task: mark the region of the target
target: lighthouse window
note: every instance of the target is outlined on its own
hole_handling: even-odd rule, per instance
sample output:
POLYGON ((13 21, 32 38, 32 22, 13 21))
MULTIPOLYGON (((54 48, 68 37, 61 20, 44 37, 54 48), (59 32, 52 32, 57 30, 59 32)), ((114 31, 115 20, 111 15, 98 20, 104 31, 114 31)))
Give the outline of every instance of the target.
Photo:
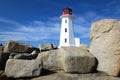
POLYGON ((67 39, 65 37, 65 43, 67 43, 67 39))
POLYGON ((65 20, 65 23, 67 23, 67 20, 65 20))
POLYGON ((67 28, 65 28, 65 32, 67 32, 67 28))

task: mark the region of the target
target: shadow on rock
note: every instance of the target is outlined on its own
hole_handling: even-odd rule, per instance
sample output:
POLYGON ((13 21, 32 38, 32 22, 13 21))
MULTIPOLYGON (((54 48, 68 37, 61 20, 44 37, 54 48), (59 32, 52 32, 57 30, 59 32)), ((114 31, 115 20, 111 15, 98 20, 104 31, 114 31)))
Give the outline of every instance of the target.
POLYGON ((45 69, 43 68, 41 72, 41 76, 44 76, 56 73, 58 72, 47 70, 49 69, 45 69))

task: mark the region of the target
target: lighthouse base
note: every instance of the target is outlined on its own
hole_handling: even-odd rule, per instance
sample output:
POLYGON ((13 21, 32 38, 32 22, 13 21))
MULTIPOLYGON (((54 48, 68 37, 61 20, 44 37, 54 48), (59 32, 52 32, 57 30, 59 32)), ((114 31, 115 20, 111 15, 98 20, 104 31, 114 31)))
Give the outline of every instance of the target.
POLYGON ((80 38, 74 38, 75 40, 75 46, 78 47, 80 46, 80 38))
POLYGON ((74 45, 66 44, 68 45, 59 45, 58 48, 63 47, 67 47, 71 46, 78 47, 80 46, 80 38, 75 37, 74 39, 75 43, 74 45))

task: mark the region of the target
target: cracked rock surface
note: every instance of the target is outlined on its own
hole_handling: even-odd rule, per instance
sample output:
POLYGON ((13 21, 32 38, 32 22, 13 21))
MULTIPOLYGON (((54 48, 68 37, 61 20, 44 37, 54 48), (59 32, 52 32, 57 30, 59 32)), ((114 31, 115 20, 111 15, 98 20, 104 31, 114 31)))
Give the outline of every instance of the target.
POLYGON ((115 76, 119 76, 120 68, 120 21, 115 20, 111 19, 103 19, 105 20, 101 20, 96 22, 92 24, 92 26, 90 34, 91 45, 90 46, 90 51, 98 60, 98 64, 99 62, 97 70, 103 72, 107 73, 109 75, 115 76))

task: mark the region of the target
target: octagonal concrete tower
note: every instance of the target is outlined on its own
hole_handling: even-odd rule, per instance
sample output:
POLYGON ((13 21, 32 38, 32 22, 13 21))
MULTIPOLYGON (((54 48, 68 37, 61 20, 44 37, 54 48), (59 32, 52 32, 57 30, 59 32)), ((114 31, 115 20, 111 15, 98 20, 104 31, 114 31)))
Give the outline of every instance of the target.
POLYGON ((64 46, 62 47, 73 46, 77 46, 77 48, 80 44, 80 39, 78 38, 74 38, 74 31, 73 22, 74 16, 72 14, 72 9, 67 7, 68 8, 64 8, 62 12, 62 16, 61 14, 60 19, 62 20, 61 25, 60 38, 60 40, 59 47, 64 46))

